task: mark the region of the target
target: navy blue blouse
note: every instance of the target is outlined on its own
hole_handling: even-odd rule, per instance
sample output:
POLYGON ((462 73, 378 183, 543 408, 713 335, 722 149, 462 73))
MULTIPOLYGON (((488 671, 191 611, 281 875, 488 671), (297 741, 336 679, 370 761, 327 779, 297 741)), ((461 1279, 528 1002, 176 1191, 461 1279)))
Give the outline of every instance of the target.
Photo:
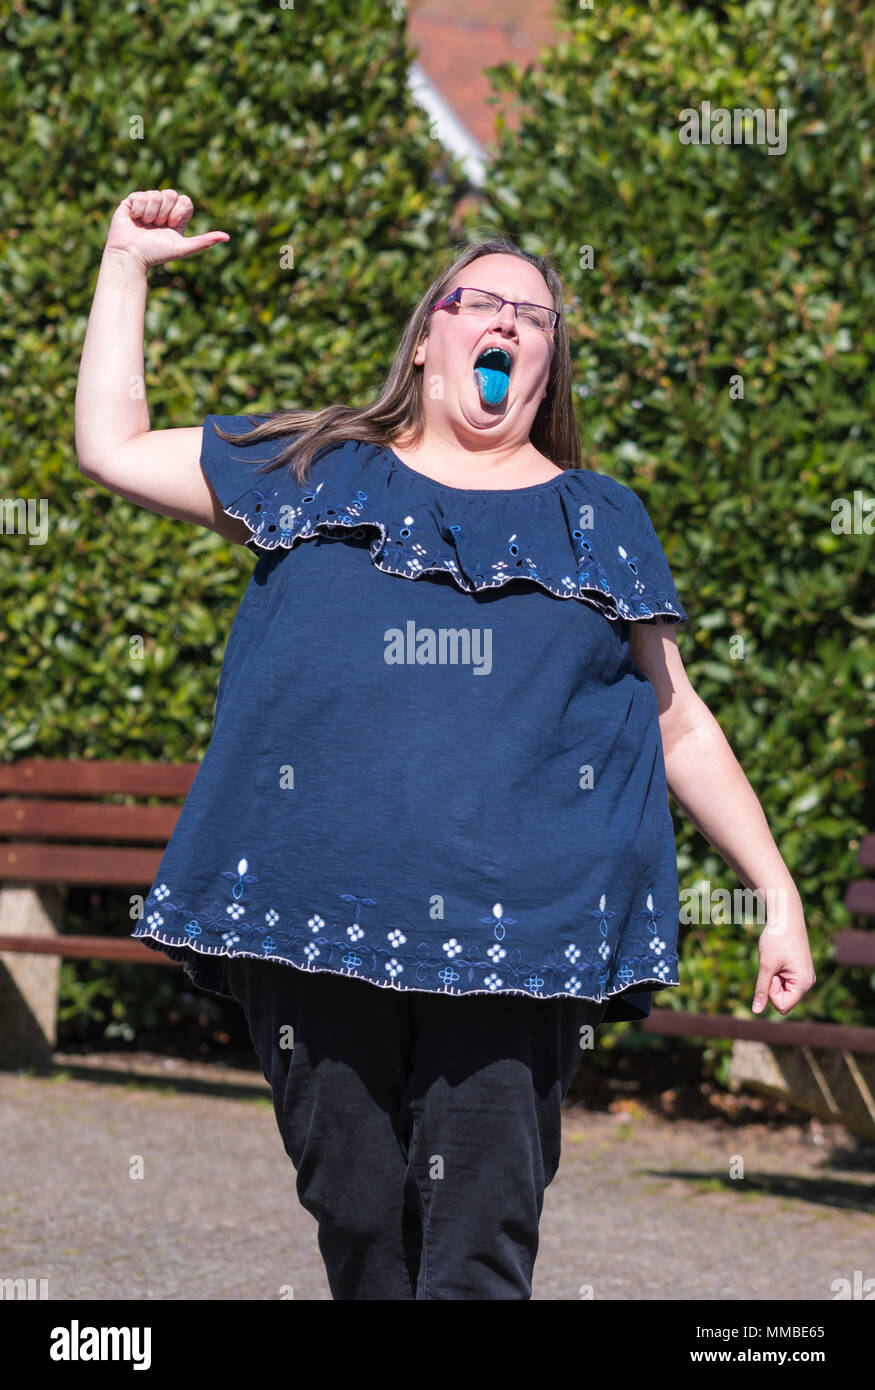
POLYGON ((260 475, 257 465, 276 458, 288 439, 235 447, 217 437, 211 423, 244 435, 260 417, 206 416, 201 465, 227 514, 245 519, 257 560, 230 632, 218 687, 212 736, 132 936, 178 961, 198 987, 230 995, 220 960, 237 954, 351 976, 384 987, 456 994, 485 993, 609 1000, 606 1022, 647 1017, 654 990, 676 985, 679 902, 676 853, 654 689, 629 657, 629 623, 686 621, 660 541, 639 498, 618 480, 574 468, 544 482, 512 490, 464 489, 437 482, 405 464, 387 447, 352 441, 318 455, 303 486, 288 467, 260 475))

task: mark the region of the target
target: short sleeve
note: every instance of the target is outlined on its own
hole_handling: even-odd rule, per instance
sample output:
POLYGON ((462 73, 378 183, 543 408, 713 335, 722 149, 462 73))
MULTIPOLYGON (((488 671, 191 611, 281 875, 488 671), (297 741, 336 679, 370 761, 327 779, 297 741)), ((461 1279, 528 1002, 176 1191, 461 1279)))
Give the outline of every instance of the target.
POLYGON ((637 528, 636 563, 647 575, 649 583, 659 596, 660 607, 670 607, 673 611, 661 613, 648 619, 638 620, 651 623, 660 622, 669 623, 688 622, 689 618, 682 605, 667 558, 644 504, 638 496, 629 489, 630 496, 634 499, 633 508, 637 528))
MULTIPOLYGON (((277 458, 289 441, 286 437, 266 439, 250 445, 234 445, 217 434, 214 428, 214 422, 227 433, 245 436, 270 417, 266 415, 241 416, 209 414, 205 417, 200 462, 203 473, 219 500, 223 510, 228 515, 245 518, 246 508, 239 504, 260 486, 264 476, 260 466, 277 458)), ((260 550, 253 535, 244 545, 251 553, 259 554, 260 550)), ((267 474, 264 487, 272 476, 267 474)))
POLYGON ((251 445, 234 445, 220 437, 214 429, 214 422, 227 433, 246 435, 270 417, 214 415, 205 416, 200 461, 203 472, 225 509, 250 490, 259 477, 258 465, 268 462, 283 447, 284 441, 279 439, 263 440, 251 445))

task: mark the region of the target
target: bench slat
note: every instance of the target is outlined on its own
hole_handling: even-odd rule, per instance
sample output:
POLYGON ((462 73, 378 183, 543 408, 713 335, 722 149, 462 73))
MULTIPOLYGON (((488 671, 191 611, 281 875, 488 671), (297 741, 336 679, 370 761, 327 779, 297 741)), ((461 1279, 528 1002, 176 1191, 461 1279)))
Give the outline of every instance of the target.
POLYGON ((161 952, 149 949, 136 939, 81 935, 31 936, 9 935, 0 935, 0 952, 14 952, 56 955, 67 958, 86 959, 101 959, 164 965, 178 964, 161 952))
POLYGON ((844 899, 844 905, 851 915, 875 916, 875 880, 854 880, 848 885, 844 899))
POLYGON ((834 959, 837 964, 861 967, 875 967, 875 933, 848 929, 837 934, 834 939, 835 953, 834 959))
POLYGON ((156 876, 163 853, 160 849, 133 849, 101 847, 76 847, 45 844, 19 843, 0 843, 0 883, 49 883, 66 884, 150 886, 156 876))
POLYGON ((166 844, 178 820, 181 808, 154 806, 125 806, 73 801, 32 801, 9 799, 0 801, 0 836, 27 837, 31 839, 101 840, 119 843, 134 841, 166 844))
POLYGON ((783 1045, 837 1048, 855 1052, 875 1052, 875 1027, 837 1025, 815 1021, 783 1022, 754 1018, 740 1019, 729 1016, 688 1013, 665 1008, 654 1008, 650 1016, 640 1023, 644 1031, 661 1035, 741 1038, 759 1041, 775 1046, 783 1045))
POLYGON ((858 860, 862 867, 869 868, 875 868, 875 833, 863 837, 858 853, 858 860))
POLYGON ((83 760, 42 759, 22 759, 14 763, 0 763, 0 791, 22 795, 97 795, 113 793, 175 797, 187 795, 200 764, 196 763, 182 764, 124 761, 115 762, 83 760))

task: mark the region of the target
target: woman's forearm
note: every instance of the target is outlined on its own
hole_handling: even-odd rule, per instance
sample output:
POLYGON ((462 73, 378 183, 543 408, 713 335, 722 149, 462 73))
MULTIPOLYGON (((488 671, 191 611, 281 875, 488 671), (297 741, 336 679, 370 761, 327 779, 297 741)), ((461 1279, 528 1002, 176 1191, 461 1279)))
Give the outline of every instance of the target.
POLYGON ((144 332, 147 274, 144 264, 126 253, 104 250, 82 351, 75 401, 75 446, 81 469, 94 468, 137 434, 148 432, 150 425, 145 389, 144 332))
POLYGON ((764 893, 786 890, 788 904, 799 905, 799 892, 775 843, 758 799, 716 719, 709 713, 664 750, 667 785, 681 809, 746 887, 764 893))

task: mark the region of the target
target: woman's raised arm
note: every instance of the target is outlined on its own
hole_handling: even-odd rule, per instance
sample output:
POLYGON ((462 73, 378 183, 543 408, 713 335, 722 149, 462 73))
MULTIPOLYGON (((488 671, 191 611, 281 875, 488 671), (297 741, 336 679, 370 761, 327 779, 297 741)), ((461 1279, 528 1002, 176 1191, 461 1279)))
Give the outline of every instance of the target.
POLYGON ((75 444, 81 473, 112 491, 151 510, 208 527, 232 541, 243 543, 250 534, 243 522, 225 515, 200 466, 202 426, 151 431, 146 397, 143 343, 148 268, 193 254, 229 237, 221 230, 187 238, 181 235, 194 210, 190 199, 171 190, 132 192, 118 207, 111 222, 85 336, 75 399, 75 444))

